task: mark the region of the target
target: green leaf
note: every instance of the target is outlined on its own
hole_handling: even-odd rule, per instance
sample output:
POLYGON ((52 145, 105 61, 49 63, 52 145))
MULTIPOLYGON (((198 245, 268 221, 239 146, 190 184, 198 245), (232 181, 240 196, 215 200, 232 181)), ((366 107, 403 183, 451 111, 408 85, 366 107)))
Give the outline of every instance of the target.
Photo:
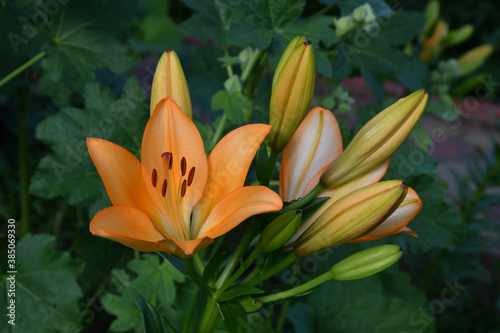
MULTIPOLYGON (((417 301, 409 302, 395 295, 386 295, 382 282, 384 274, 380 274, 369 278, 353 281, 332 281, 326 283, 306 298, 316 325, 317 332, 328 332, 333 331, 341 333, 346 332, 371 332, 398 333, 403 331, 408 333, 427 332, 434 332, 433 323, 435 319, 422 309, 423 304, 422 300, 424 296, 420 291, 417 296, 417 301)), ((405 278, 402 283, 409 283, 410 279, 405 278)), ((400 296, 407 297, 404 294, 400 296)))
POLYGON ((228 332, 236 332, 240 331, 242 325, 247 324, 247 317, 246 312, 242 305, 236 302, 225 302, 223 303, 219 303, 221 314, 222 312, 222 322, 224 326, 228 332))
POLYGON ((243 295, 248 295, 264 293, 265 291, 262 290, 252 286, 246 285, 240 284, 242 285, 237 285, 230 288, 221 295, 218 299, 219 302, 224 302, 243 295))
MULTIPOLYGON (((139 11, 136 4, 118 0, 111 0, 104 3, 100 1, 81 2, 73 1, 64 6, 58 6, 54 18, 53 24, 48 25, 46 40, 42 48, 47 54, 41 64, 43 71, 40 80, 40 86, 58 102, 64 105, 68 104, 71 92, 80 92, 86 83, 95 81, 94 71, 99 68, 105 68, 114 73, 125 72, 137 63, 138 57, 131 52, 130 48, 123 44, 118 38, 120 29, 128 28, 135 16, 139 11)), ((38 7, 37 12, 43 12, 43 7, 38 7)))
POLYGON ((247 97, 240 92, 229 92, 224 90, 216 93, 212 98, 211 106, 212 110, 224 110, 227 114, 228 118, 233 122, 238 125, 242 124, 244 120, 244 110, 251 110, 251 104, 247 97))
POLYGON ((144 324, 144 333, 152 333, 167 332, 167 329, 162 318, 162 316, 152 304, 146 299, 136 292, 137 299, 141 310, 144 324))
POLYGON ((168 261, 161 261, 159 256, 154 254, 143 255, 141 259, 135 259, 129 262, 126 269, 116 269, 112 271, 113 278, 107 290, 119 291, 118 295, 109 293, 101 297, 101 301, 106 311, 118 317, 111 323, 110 331, 123 332, 130 330, 134 330, 140 333, 143 329, 142 318, 140 309, 136 305, 136 292, 141 294, 144 298, 150 301, 153 306, 158 308, 170 322, 175 323, 179 318, 179 311, 186 313, 187 309, 183 308, 179 310, 179 305, 176 300, 179 287, 187 283, 192 287, 191 283, 187 282, 184 275, 176 270, 168 261))
POLYGON ((423 209, 408 226, 418 234, 418 239, 410 243, 415 243, 420 251, 425 252, 433 248, 445 248, 451 250, 461 242, 465 234, 465 227, 455 208, 446 203, 444 199, 446 194, 446 185, 443 181, 427 176, 422 176, 408 184, 416 190, 422 201, 423 209))
POLYGON ((66 202, 73 205, 81 205, 94 202, 97 197, 101 197, 103 185, 87 151, 86 140, 89 137, 103 138, 121 146, 139 156, 142 135, 149 113, 145 107, 142 89, 137 79, 131 78, 126 83, 121 96, 117 101, 109 90, 95 83, 85 85, 83 92, 85 104, 85 109, 69 108, 63 108, 56 114, 40 123, 36 131, 36 137, 48 145, 55 152, 43 157, 31 181, 30 188, 30 193, 47 198, 63 196, 66 202))
MULTIPOLYGON (((1 321, 0 332, 56 332, 79 331, 81 318, 78 312, 79 303, 82 293, 76 281, 78 275, 83 269, 83 264, 70 258, 70 254, 51 248, 56 238, 45 234, 35 235, 27 234, 16 243, 16 250, 15 299, 16 313, 15 326, 8 325, 6 318, 1 321)), ((0 304, 4 310, 9 305, 7 294, 10 285, 8 279, 10 274, 2 276, 2 282, 0 286, 0 304)), ((5 267, 7 260, 2 260, 2 273, 10 270, 5 267)), ((3 253, 3 258, 7 258, 7 254, 3 253)))
POLYGON ((424 16, 421 12, 411 11, 403 11, 399 12, 384 20, 380 19, 380 33, 377 38, 383 39, 389 44, 397 46, 409 43, 418 35, 425 25, 425 20, 424 16))
POLYGON ((218 254, 214 256, 206 266, 202 276, 203 280, 206 281, 209 286, 213 286, 215 282, 219 275, 220 265, 225 257, 227 255, 224 253, 218 253, 218 254))
POLYGON ((305 0, 279 0, 275 1, 269 0, 256 0, 237 2, 225 0, 221 2, 233 11, 234 19, 234 24, 229 32, 229 38, 230 42, 238 46, 245 47, 252 44, 261 49, 265 49, 270 45, 275 34, 279 35, 288 31, 285 27, 287 23, 297 18, 302 11, 305 4, 305 0))

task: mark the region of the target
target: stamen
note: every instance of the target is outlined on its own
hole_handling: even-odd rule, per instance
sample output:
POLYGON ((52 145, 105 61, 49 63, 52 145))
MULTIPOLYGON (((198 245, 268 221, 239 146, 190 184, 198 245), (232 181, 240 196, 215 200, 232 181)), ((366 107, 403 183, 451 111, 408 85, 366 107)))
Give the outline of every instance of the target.
POLYGON ((161 193, 163 197, 165 197, 167 189, 167 181, 165 178, 162 185, 162 191, 161 193))
POLYGON ((169 163, 169 169, 172 170, 173 162, 173 155, 174 154, 170 153, 171 157, 169 163))
POLYGON ((193 166, 190 171, 188 175, 187 184, 189 186, 191 185, 194 179, 195 171, 195 167, 193 166))
POLYGON ((181 162, 181 170, 182 176, 185 176, 187 167, 187 163, 185 157, 182 157, 181 162))
POLYGON ((186 185, 186 179, 184 179, 182 183, 181 190, 181 197, 184 197, 186 193, 187 186, 186 185))
POLYGON ((153 169, 152 174, 151 180, 152 182, 153 187, 156 187, 157 183, 157 173, 156 169, 153 169))

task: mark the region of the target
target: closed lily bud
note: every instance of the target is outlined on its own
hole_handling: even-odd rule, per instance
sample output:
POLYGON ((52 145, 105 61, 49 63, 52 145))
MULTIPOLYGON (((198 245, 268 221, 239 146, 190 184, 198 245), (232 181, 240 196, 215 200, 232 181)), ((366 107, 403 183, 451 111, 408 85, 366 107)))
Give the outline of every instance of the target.
POLYGON ((267 253, 278 249, 285 245, 297 231, 301 221, 302 212, 300 209, 295 211, 289 211, 284 213, 272 221, 263 231, 257 244, 257 248, 260 248, 262 252, 267 253))
POLYGON ((419 90, 395 103, 381 112, 362 127, 345 150, 321 175, 320 182, 325 188, 331 188, 339 186, 353 179, 374 169, 386 161, 403 143, 409 135, 422 115, 428 99, 428 95, 423 90, 419 90))
POLYGON ((271 97, 270 106, 270 124, 272 127, 269 137, 269 142, 271 147, 274 151, 279 152, 283 150, 298 127, 304 118, 309 107, 314 93, 315 73, 315 67, 314 56, 311 41, 301 43, 297 46, 287 55, 283 55, 286 59, 280 69, 275 73, 274 84, 271 97))
POLYGON ((443 45, 450 46, 452 46, 460 44, 467 40, 470 36, 471 37, 474 31, 474 26, 471 24, 466 24, 458 29, 449 31, 448 35, 447 35, 443 41, 443 45))
POLYGON ((297 36, 293 39, 292 39, 288 45, 283 53, 277 66, 273 77, 273 82, 272 87, 274 88, 275 83, 283 66, 290 55, 295 48, 301 45, 305 42, 306 42, 305 38, 302 36, 297 36))
POLYGON ((457 61, 458 66, 462 71, 464 75, 468 74, 472 72, 476 69, 480 67, 491 54, 493 52, 493 48, 490 44, 485 44, 472 49, 467 52, 460 57, 457 61))
POLYGON ((359 279, 368 277, 378 273, 390 267, 399 261, 403 253, 400 247, 396 245, 380 245, 356 253, 346 258, 333 266, 330 270, 332 279, 342 281, 359 279))
POLYGON ((392 180, 377 183, 363 187, 346 195, 339 199, 326 209, 304 232, 294 243, 294 252, 297 256, 302 257, 310 256, 328 249, 361 237, 373 230, 383 222, 396 210, 406 197, 408 187, 400 181, 392 180))
POLYGON ((170 50, 163 53, 158 63, 153 80, 150 107, 150 115, 152 115, 158 103, 163 99, 167 97, 172 98, 175 102, 190 119, 192 118, 192 109, 190 96, 186 80, 179 58, 173 50, 170 50))

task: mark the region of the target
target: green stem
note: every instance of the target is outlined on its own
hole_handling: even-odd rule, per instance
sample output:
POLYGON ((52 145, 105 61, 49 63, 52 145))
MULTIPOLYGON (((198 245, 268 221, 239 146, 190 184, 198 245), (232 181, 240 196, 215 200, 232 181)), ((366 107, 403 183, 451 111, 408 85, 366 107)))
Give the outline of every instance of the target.
POLYGON ((218 126, 214 135, 211 142, 212 147, 214 147, 220 139, 222 135, 223 129, 224 131, 225 124, 228 118, 227 114, 224 110, 224 112, 218 126))
POLYGON ((187 258, 189 259, 184 259, 184 261, 188 274, 195 283, 203 290, 209 295, 210 299, 212 295, 212 291, 196 270, 194 266, 192 258, 187 258))
POLYGON ((291 301, 290 300, 286 300, 284 304, 282 306, 280 310, 280 314, 277 321, 275 333, 281 333, 283 329, 285 322, 285 314, 287 310, 290 305, 291 301))
POLYGON ((337 34, 338 37, 341 37, 342 36, 354 28, 357 24, 358 23, 354 23, 352 24, 348 27, 342 31, 338 33, 337 34))
POLYGON ((280 153, 275 151, 271 149, 271 153, 269 157, 268 163, 262 180, 261 185, 268 186, 270 182, 275 166, 278 160, 279 156, 280 153))
POLYGON ((221 295, 240 277, 249 267, 257 258, 261 252, 260 248, 256 248, 250 255, 247 259, 233 275, 227 280, 225 282, 214 294, 214 298, 216 298, 216 299, 221 295))
POLYGON ((215 331, 218 324, 220 318, 220 314, 218 306, 216 300, 209 296, 206 305, 198 326, 198 332, 203 333, 209 333, 215 331))
POLYGON ((108 276, 100 285, 99 285, 97 289, 89 300, 84 308, 80 313, 80 317, 83 318, 87 315, 87 313, 91 307, 95 302, 104 289, 107 285, 110 279, 108 276))
POLYGON ((258 231, 259 227, 256 223, 250 223, 244 235, 235 251, 229 261, 224 270, 219 277, 215 284, 215 288, 219 289, 229 277, 231 275, 239 261, 245 252, 258 231))
POLYGON ((31 226, 30 222, 29 199, 29 185, 28 162, 27 131, 27 114, 29 102, 28 101, 28 88, 24 86, 19 89, 19 97, 18 106, 19 104, 18 133, 19 137, 18 142, 19 166, 20 190, 21 212, 20 219, 21 217, 21 226, 20 231, 23 235, 30 232, 31 226))
POLYGON ((314 199, 315 198, 325 189, 323 185, 319 182, 307 195, 299 200, 288 206, 283 209, 282 209, 281 213, 288 212, 286 211, 296 210, 304 206, 314 199))
POLYGON ((0 87, 1 87, 5 84, 24 71, 29 67, 41 59, 46 55, 45 52, 40 52, 40 53, 19 67, 3 78, 0 82, 0 87))
POLYGON ((247 66, 242 73, 241 78, 241 82, 245 82, 250 74, 255 64, 259 58, 261 51, 257 49, 256 50, 253 55, 252 58, 247 66))
MULTIPOLYGON (((229 66, 226 66, 227 73, 229 78, 233 76, 234 72, 233 74, 232 66, 231 65, 227 65, 229 66)), ((227 50, 225 50, 224 55, 226 58, 229 57, 229 54, 227 50)))
POLYGON ((297 258, 293 252, 290 253, 290 254, 277 264, 268 270, 264 272, 256 277, 248 281, 243 281, 244 284, 247 284, 253 286, 258 284, 264 281, 280 272, 287 267, 293 263, 297 258))
POLYGON ((194 261, 197 267, 200 272, 200 273, 202 276, 205 268, 203 263, 200 257, 199 252, 196 252, 193 256, 194 261))
POLYGON ((292 297, 301 295, 306 293, 326 282, 332 279, 330 271, 327 272, 308 282, 295 288, 275 294, 267 296, 262 297, 257 300, 263 303, 267 303, 276 301, 292 297))

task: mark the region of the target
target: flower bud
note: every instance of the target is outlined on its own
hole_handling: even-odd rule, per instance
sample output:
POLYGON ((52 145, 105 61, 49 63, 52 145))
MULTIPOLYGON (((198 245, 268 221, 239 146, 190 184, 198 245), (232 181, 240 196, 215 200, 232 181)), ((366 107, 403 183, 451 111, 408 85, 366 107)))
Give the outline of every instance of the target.
POLYGON ((467 40, 470 36, 471 37, 474 31, 474 26, 471 24, 466 24, 458 29, 449 31, 448 35, 447 35, 443 41, 443 45, 448 46, 452 46, 460 44, 467 40))
POLYGON ((342 281, 359 279, 371 276, 380 272, 390 267, 399 261, 403 253, 400 247, 396 245, 380 245, 356 253, 346 258, 333 266, 330 270, 332 279, 342 281))
POLYGON ((190 97, 186 79, 179 59, 174 50, 170 50, 163 53, 158 63, 153 80, 150 107, 150 115, 152 115, 158 103, 163 99, 170 96, 175 102, 189 118, 192 118, 192 109, 190 97))
POLYGON ((282 66, 275 74, 274 83, 270 104, 270 124, 272 127, 269 137, 269 142, 272 149, 277 152, 282 151, 304 118, 309 107, 314 93, 315 70, 315 66, 313 50, 310 42, 304 42, 292 49, 289 55, 284 54, 282 58, 286 57, 282 66))
POLYGON ((361 237, 374 229, 390 216, 399 206, 403 202, 409 188, 400 181, 392 180, 377 183, 363 187, 344 196, 336 201, 323 212, 304 232, 294 243, 294 251, 297 256, 302 257, 309 256, 361 237))
POLYGON ((277 66, 273 77, 273 81, 272 88, 274 88, 275 83, 283 66, 290 55, 295 48, 301 45, 305 42, 306 42, 305 38, 302 36, 297 36, 293 39, 292 39, 288 45, 283 53, 277 66))
POLYGON ((457 60, 458 66, 462 71, 464 75, 466 75, 472 72, 476 69, 480 67, 491 54, 493 52, 493 48, 490 44, 485 44, 470 50, 464 54, 457 60))
POLYGON ((384 162, 401 146, 415 126, 423 112, 427 102, 428 96, 423 90, 419 90, 395 103, 381 112, 362 127, 345 150, 323 173, 320 179, 320 183, 327 188, 331 188, 339 186, 355 178, 372 170, 384 162))
POLYGON ((271 252, 280 248, 287 242, 288 242, 297 231, 301 221, 302 212, 300 209, 295 211, 289 211, 284 213, 272 221, 263 231, 258 242, 257 247, 260 248, 262 252, 266 253, 271 252))

